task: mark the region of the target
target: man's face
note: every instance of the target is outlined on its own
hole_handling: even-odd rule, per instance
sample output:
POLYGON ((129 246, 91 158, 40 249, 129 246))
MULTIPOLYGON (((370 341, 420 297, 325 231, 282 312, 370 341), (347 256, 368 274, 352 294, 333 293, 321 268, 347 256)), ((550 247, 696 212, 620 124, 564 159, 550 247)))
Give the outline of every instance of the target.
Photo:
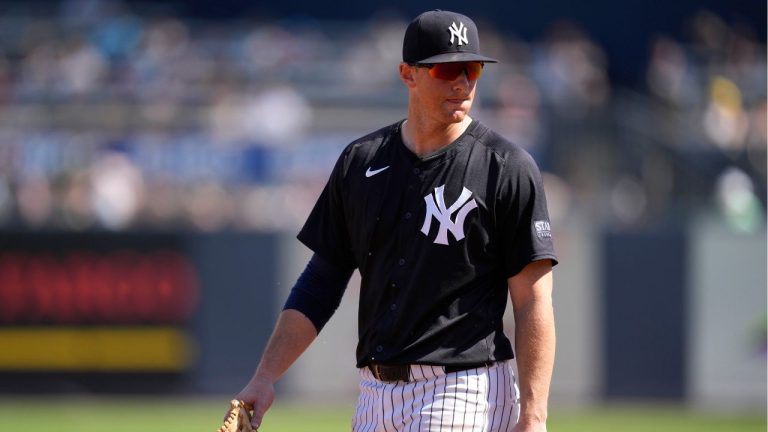
MULTIPOLYGON (((467 65, 463 63, 442 65, 434 65, 435 70, 426 67, 407 65, 412 75, 412 82, 409 86, 411 90, 412 102, 420 114, 432 118, 439 123, 459 123, 468 115, 474 99, 477 76, 473 76, 475 80, 470 80, 471 73, 461 67, 467 65), (454 75, 457 67, 461 72, 453 79, 445 79, 454 75)), ((468 67, 477 67, 477 63, 468 67)))

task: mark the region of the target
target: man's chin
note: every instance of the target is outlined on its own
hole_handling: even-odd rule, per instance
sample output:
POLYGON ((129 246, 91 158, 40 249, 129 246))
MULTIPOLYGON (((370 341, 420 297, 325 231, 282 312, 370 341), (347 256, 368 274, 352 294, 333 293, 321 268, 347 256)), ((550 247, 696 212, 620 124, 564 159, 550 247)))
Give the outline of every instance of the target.
POLYGON ((465 111, 455 111, 449 115, 449 121, 452 123, 459 123, 463 122, 468 116, 468 113, 465 111))

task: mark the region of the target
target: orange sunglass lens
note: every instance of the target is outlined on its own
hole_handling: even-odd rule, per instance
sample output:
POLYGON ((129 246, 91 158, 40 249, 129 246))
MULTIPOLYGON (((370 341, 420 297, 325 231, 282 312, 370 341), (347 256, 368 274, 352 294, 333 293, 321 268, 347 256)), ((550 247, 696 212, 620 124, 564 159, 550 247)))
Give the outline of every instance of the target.
POLYGON ((471 81, 477 80, 482 72, 482 63, 476 62, 458 62, 454 63, 438 63, 433 65, 429 72, 432 77, 438 79, 452 81, 459 77, 462 73, 466 73, 467 78, 471 81))

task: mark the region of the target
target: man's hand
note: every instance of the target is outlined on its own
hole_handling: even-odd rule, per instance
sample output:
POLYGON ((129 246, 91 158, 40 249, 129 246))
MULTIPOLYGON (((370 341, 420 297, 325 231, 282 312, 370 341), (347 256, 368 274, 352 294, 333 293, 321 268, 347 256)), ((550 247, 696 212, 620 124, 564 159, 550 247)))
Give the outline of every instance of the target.
POLYGON ((260 425, 266 412, 272 404, 275 397, 274 384, 286 371, 317 336, 317 331, 309 318, 299 311, 287 309, 281 313, 256 371, 246 386, 245 386, 235 398, 253 406, 253 414, 251 423, 256 429, 260 425))
POLYGON ((260 426, 266 412, 271 406, 274 400, 275 394, 274 389, 274 385, 272 381, 255 375, 248 384, 234 397, 253 406, 253 415, 251 421, 252 426, 257 430, 260 426))

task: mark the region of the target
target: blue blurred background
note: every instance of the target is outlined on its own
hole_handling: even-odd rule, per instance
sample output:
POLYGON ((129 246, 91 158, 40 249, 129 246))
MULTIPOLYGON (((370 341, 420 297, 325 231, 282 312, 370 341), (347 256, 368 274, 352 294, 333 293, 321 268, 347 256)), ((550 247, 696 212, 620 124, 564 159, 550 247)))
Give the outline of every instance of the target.
MULTIPOLYGON (((293 239, 323 186, 340 150, 355 137, 405 117, 406 93, 396 71, 406 22, 422 11, 437 7, 469 14, 479 24, 484 52, 502 61, 485 69, 473 114, 528 150, 543 169, 560 264, 557 268, 555 302, 560 347, 551 396, 556 407, 628 399, 675 402, 705 408, 764 410, 766 393, 766 4, 752 1, 598 2, 387 2, 327 3, 296 0, 249 2, 68 0, 0 2, 0 393, 89 393, 234 394, 249 377, 284 299, 309 253, 293 239)), ((353 400, 355 392, 354 355, 357 287, 355 278, 335 319, 280 385, 286 398, 353 400)))

